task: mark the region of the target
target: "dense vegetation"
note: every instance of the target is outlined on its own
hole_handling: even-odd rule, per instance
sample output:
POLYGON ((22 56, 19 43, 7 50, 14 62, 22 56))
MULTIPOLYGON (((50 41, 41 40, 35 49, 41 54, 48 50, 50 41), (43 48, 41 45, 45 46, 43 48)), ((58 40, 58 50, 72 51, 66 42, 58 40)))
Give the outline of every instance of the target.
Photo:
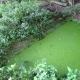
POLYGON ((19 0, 17 1, 18 0, 12 1, 14 0, 10 1, 9 1, 4 4, 0 3, 0 68, 1 66, 0 70, 0 80, 43 80, 72 80, 80 80, 80 76, 77 75, 77 70, 74 71, 68 67, 68 74, 64 76, 60 76, 57 70, 52 66, 50 66, 46 65, 46 62, 41 63, 36 65, 35 68, 33 68, 29 70, 27 70, 25 65, 20 65, 20 67, 16 64, 9 66, 5 66, 4 65, 6 62, 6 55, 7 57, 9 53, 8 53, 11 48, 12 45, 16 42, 20 41, 25 40, 30 36, 32 35, 35 38, 39 40, 43 38, 44 37, 47 30, 51 28, 55 27, 55 21, 62 20, 63 20, 66 15, 76 14, 77 11, 78 13, 80 9, 80 5, 78 5, 70 7, 66 7, 65 10, 61 11, 62 12, 54 11, 56 12, 51 12, 45 9, 40 9, 39 6, 39 2, 36 0, 29 0, 27 1, 23 0, 19 2, 19 0), (57 16, 57 20, 56 20, 56 16, 57 16), (5 67, 1 67, 3 66, 5 67))
POLYGON ((14 64, 10 66, 7 66, 0 68, 0 80, 80 80, 80 71, 79 73, 77 69, 74 69, 76 70, 71 69, 68 67, 67 66, 68 72, 69 73, 62 75, 60 75, 56 68, 50 65, 47 65, 45 61, 44 60, 40 63, 38 63, 40 62, 36 63, 34 68, 30 68, 29 70, 25 69, 27 68, 27 62, 25 62, 20 65, 14 64))
MULTIPOLYGON (((21 3, 17 2, 19 1, 14 1, 12 2, 8 1, 5 6, 5 4, 0 4, 0 61, 3 60, 4 60, 6 54, 8 54, 8 50, 10 49, 11 45, 18 41, 24 40, 25 39, 29 36, 31 35, 36 38, 41 39, 44 37, 44 34, 46 30, 54 26, 52 26, 52 25, 54 21, 54 19, 52 18, 54 14, 44 9, 40 9, 38 5, 38 2, 34 1, 30 1, 24 2, 26 1, 21 1, 21 3), (36 4, 34 5, 31 4, 36 4)), ((3 62, 5 61, 1 62, 0 63, 5 63, 3 62)))
MULTIPOLYGON (((15 0, 16 1, 7 1, 6 4, 4 4, 0 3, 0 59, 1 63, 0 61, 1 65, 0 63, 1 67, 5 62, 5 57, 8 55, 8 51, 12 48, 11 47, 15 42, 19 42, 20 41, 25 40, 31 35, 35 38, 39 39, 38 40, 42 39, 45 35, 46 31, 51 28, 54 27, 54 23, 56 19, 55 19, 58 14, 55 13, 57 12, 51 12, 45 9, 40 9, 39 6, 40 3, 37 1, 32 1, 34 0, 25 1, 25 0, 20 2, 15 0), (34 4, 36 5, 31 5, 34 4)), ((61 17, 60 16, 56 18, 58 19, 57 20, 61 17)))

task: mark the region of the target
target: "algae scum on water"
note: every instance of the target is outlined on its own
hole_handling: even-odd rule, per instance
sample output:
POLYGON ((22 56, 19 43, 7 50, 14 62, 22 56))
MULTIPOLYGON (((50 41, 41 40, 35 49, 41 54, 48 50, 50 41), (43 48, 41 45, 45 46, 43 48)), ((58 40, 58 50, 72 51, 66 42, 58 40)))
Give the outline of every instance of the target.
POLYGON ((80 31, 79 27, 80 25, 73 21, 69 22, 66 22, 56 29, 54 30, 43 39, 39 41, 38 41, 31 46, 25 50, 23 51, 8 63, 8 65, 11 64, 16 63, 14 62, 21 63, 23 61, 28 61, 28 66, 33 66, 33 65, 37 60, 41 61, 44 58, 46 58, 46 61, 47 63, 56 67, 60 73, 64 73, 67 72, 67 66, 68 66, 73 69, 77 68, 78 69, 80 70, 80 31))

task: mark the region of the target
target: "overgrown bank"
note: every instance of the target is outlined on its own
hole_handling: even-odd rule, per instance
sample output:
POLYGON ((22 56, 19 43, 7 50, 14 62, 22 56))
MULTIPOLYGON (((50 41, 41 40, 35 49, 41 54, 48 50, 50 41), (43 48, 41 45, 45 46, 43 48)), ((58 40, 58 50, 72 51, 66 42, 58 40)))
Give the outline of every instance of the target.
POLYGON ((26 40, 29 36, 33 36, 35 38, 39 39, 39 40, 43 38, 44 37, 47 30, 54 27, 55 25, 55 21, 57 22, 58 19, 62 19, 64 18, 60 18, 60 16, 56 18, 57 15, 60 15, 55 13, 56 12, 49 12, 48 10, 44 9, 40 9, 39 6, 39 2, 37 1, 21 1, 20 3, 16 1, 11 2, 9 1, 5 4, 7 5, 3 4, 0 4, 0 58, 1 62, 0 63, 2 64, 1 67, 5 62, 5 56, 7 56, 9 51, 10 49, 11 51, 11 46, 16 42, 23 41, 21 40, 26 40), (36 5, 31 5, 34 4, 36 5))

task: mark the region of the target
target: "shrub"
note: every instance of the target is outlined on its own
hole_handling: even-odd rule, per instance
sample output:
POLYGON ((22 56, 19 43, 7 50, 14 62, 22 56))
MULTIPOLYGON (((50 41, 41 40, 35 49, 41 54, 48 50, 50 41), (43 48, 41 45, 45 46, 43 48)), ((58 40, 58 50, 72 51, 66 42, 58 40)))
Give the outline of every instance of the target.
POLYGON ((9 66, 5 66, 1 68, 0 69, 0 80, 80 80, 80 74, 77 69, 73 70, 71 68, 67 67, 68 69, 68 73, 64 75, 67 77, 63 77, 63 75, 61 76, 55 67, 48 65, 47 65, 45 61, 40 62, 42 63, 37 63, 34 68, 29 68, 31 69, 27 70, 27 66, 25 65, 28 65, 23 63, 20 65, 14 64, 9 66))
POLYGON ((16 64, 14 64, 10 66, 7 66, 0 68, 0 80, 27 80, 27 71, 25 67, 21 65, 19 68, 16 64))
POLYGON ((57 74, 58 72, 56 68, 52 66, 48 66, 46 63, 46 62, 43 61, 43 62, 36 65, 35 68, 33 68, 28 71, 28 78, 31 80, 57 80, 58 78, 57 74))
POLYGON ((5 49, 6 47, 10 47, 10 45, 14 43, 16 40, 20 40, 18 41, 25 39, 27 39, 25 38, 29 35, 32 35, 37 38, 41 39, 43 36, 45 31, 51 27, 53 26, 50 24, 53 24, 53 17, 52 19, 53 14, 50 12, 44 9, 39 9, 37 4, 36 4, 32 6, 32 2, 36 3, 34 1, 30 2, 32 1, 29 2, 21 1, 21 3, 19 3, 16 1, 13 2, 11 3, 12 2, 7 2, 6 5, 2 4, 1 5, 2 7, 0 9, 1 9, 1 13, 0 14, 3 16, 0 19, 0 25, 2 25, 6 27, 6 28, 2 30, 1 28, 0 32, 1 30, 0 35, 1 33, 0 38, 1 43, 0 41, 1 46, 0 44, 0 49, 1 53, 0 54, 2 54, 6 52, 5 49))
POLYGON ((11 2, 7 2, 6 5, 3 4, 1 4, 2 5, 2 8, 1 8, 2 10, 1 10, 2 18, 0 19, 0 24, 3 24, 9 26, 9 27, 15 27, 19 25, 22 23, 22 19, 24 16, 27 16, 30 12, 32 12, 32 10, 34 10, 35 8, 37 8, 37 4, 34 5, 31 5, 32 3, 33 2, 33 4, 34 4, 35 2, 31 1, 31 2, 29 2, 27 1, 27 2, 23 1, 21 3, 18 3, 17 1, 15 1, 11 3, 11 2), (3 9, 2 8, 3 8, 3 9))

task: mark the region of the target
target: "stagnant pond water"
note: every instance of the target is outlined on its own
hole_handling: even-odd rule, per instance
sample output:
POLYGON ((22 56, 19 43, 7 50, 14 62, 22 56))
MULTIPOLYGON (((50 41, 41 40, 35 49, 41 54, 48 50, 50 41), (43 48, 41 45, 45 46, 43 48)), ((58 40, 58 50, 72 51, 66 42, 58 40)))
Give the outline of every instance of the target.
POLYGON ((35 43, 27 49, 22 52, 9 62, 8 65, 15 63, 15 62, 20 63, 23 61, 28 61, 28 66, 33 66, 33 65, 37 60, 41 61, 44 58, 46 58, 46 61, 47 63, 56 67, 61 74, 62 72, 62 74, 67 72, 67 66, 68 66, 73 69, 77 68, 78 69, 80 70, 80 33, 79 24, 75 23, 77 22, 72 21, 71 22, 67 22, 62 25, 56 29, 54 30, 43 39, 35 43), (17 62, 16 60, 17 58, 17 62))

